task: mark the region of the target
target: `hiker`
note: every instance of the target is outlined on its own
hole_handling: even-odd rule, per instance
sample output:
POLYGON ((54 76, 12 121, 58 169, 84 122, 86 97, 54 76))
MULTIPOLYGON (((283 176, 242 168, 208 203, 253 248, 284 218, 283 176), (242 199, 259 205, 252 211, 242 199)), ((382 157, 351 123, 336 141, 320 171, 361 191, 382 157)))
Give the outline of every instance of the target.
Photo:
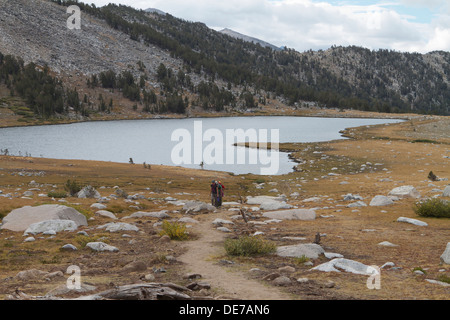
POLYGON ((210 192, 211 196, 211 204, 215 206, 216 206, 217 194, 217 185, 215 180, 212 180, 210 192))
POLYGON ((219 182, 216 183, 217 193, 217 200, 216 207, 220 207, 222 205, 223 189, 222 185, 219 180, 219 182))

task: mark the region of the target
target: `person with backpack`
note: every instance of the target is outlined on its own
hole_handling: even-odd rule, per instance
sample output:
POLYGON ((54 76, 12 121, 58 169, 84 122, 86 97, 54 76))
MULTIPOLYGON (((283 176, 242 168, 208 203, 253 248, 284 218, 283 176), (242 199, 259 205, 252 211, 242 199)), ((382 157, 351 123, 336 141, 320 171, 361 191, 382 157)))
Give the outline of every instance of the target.
POLYGON ((222 184, 220 182, 216 182, 217 196, 217 198, 216 207, 220 207, 222 204, 223 191, 222 184))
POLYGON ((217 185, 215 180, 212 180, 212 182, 210 186, 211 202, 212 205, 215 206, 216 206, 217 198, 217 185))

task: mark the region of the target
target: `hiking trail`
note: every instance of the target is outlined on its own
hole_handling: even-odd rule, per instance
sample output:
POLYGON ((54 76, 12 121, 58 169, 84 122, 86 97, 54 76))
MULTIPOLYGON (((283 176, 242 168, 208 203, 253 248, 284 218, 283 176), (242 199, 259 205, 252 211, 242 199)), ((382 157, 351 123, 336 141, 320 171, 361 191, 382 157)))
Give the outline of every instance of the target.
POLYGON ((217 291, 218 295, 229 298, 239 300, 290 300, 292 299, 288 294, 281 292, 278 288, 266 285, 256 280, 249 279, 243 272, 232 270, 224 266, 217 263, 215 257, 221 256, 225 254, 223 244, 226 234, 215 229, 212 223, 213 219, 220 218, 226 219, 227 217, 223 210, 217 210, 217 212, 201 216, 198 224, 193 225, 192 229, 199 238, 186 242, 185 248, 186 252, 178 259, 185 264, 187 273, 197 273, 202 276, 201 280, 209 283, 212 289, 217 291))

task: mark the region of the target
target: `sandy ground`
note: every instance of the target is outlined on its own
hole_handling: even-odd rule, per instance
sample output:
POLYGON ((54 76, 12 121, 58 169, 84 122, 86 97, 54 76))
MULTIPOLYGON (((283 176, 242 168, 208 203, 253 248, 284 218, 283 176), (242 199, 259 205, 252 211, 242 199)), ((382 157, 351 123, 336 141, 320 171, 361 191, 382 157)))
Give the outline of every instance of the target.
MULTIPOLYGON (((299 260, 271 255, 247 258, 228 257, 223 248, 223 240, 249 232, 249 225, 237 219, 231 233, 218 232, 210 223, 216 218, 230 219, 236 212, 223 208, 214 213, 203 213, 189 216, 199 221, 190 228, 191 238, 186 241, 162 241, 155 218, 129 219, 142 230, 128 238, 95 230, 95 226, 109 222, 107 218, 97 216, 90 206, 96 200, 67 198, 66 202, 94 218, 85 229, 92 237, 104 237, 108 243, 120 248, 120 253, 94 253, 81 246, 82 240, 65 231, 53 238, 44 236, 31 243, 24 243, 22 234, 0 230, 0 298, 5 298, 17 289, 32 295, 42 295, 57 286, 65 283, 66 278, 53 280, 38 279, 22 281, 15 276, 19 271, 33 269, 65 272, 70 264, 80 265, 84 282, 95 285, 98 291, 117 285, 145 282, 145 274, 152 274, 157 282, 172 282, 186 286, 192 281, 185 278, 186 273, 199 273, 212 288, 195 292, 195 296, 218 299, 298 300, 341 299, 447 300, 450 296, 450 288, 426 282, 450 275, 450 266, 440 264, 440 257, 450 239, 450 219, 420 218, 412 210, 416 199, 403 199, 388 207, 347 208, 351 201, 344 201, 343 196, 349 193, 361 195, 368 204, 374 195, 387 195, 392 188, 403 185, 412 185, 425 197, 435 196, 449 184, 450 172, 449 118, 443 117, 416 117, 406 123, 350 129, 345 133, 353 139, 311 144, 283 144, 300 163, 297 172, 282 176, 264 177, 249 175, 243 177, 200 170, 155 166, 150 171, 140 165, 34 158, 0 157, 0 191, 14 194, 12 200, 0 196, 0 215, 5 215, 16 207, 58 202, 47 197, 38 197, 37 193, 62 189, 65 182, 70 179, 93 185, 105 196, 115 192, 113 186, 119 186, 130 194, 140 194, 146 197, 133 203, 126 203, 121 199, 110 201, 106 206, 120 218, 139 210, 150 211, 169 210, 172 219, 186 216, 179 207, 167 204, 164 198, 170 196, 183 200, 200 200, 208 203, 208 186, 212 176, 222 180, 227 187, 226 201, 238 201, 240 195, 276 195, 271 188, 287 195, 289 204, 316 210, 317 219, 313 221, 285 221, 275 224, 253 224, 250 231, 262 231, 264 238, 280 245, 313 242, 317 233, 323 234, 320 243, 326 251, 340 253, 345 257, 365 264, 379 266, 392 261, 396 267, 381 270, 381 290, 369 290, 366 285, 367 277, 344 272, 317 272, 309 269, 329 260, 324 257, 310 261, 311 266, 299 260), (287 286, 276 286, 264 277, 289 265, 296 271, 285 275, 293 281, 287 286), (427 228, 396 222, 399 217, 409 217, 428 222, 427 228), (21 197, 33 179, 41 188, 30 200, 21 197), (124 272, 125 266, 134 261, 143 261, 147 270, 124 272), (62 252, 59 247, 70 242, 79 247, 77 252, 62 252), (427 177, 430 170, 443 180, 431 182, 427 177), (383 241, 394 243, 396 247, 384 247, 377 244, 383 241), (302 237, 306 240, 286 240, 286 236, 302 237), (262 181, 266 182, 262 190, 255 187, 262 181), (414 273, 415 268, 426 272, 422 275, 414 273), (296 282, 300 278, 308 278, 307 282, 296 282), (315 196, 316 201, 303 201, 315 196), (249 272, 256 267, 260 272, 249 272), (299 196, 289 196, 297 191, 299 196)), ((266 220, 255 212, 250 220, 260 222, 266 220)))

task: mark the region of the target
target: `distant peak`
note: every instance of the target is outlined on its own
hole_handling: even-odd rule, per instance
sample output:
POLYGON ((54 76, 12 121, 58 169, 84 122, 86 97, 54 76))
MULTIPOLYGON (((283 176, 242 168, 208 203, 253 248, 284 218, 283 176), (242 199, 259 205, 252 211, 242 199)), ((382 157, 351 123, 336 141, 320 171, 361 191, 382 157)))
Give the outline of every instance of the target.
POLYGON ((167 14, 163 11, 155 8, 149 8, 143 11, 146 11, 144 12, 152 13, 156 13, 161 15, 165 15, 167 14))
POLYGON ((264 47, 268 47, 274 50, 282 50, 282 49, 274 45, 262 40, 252 37, 245 35, 228 28, 223 29, 218 32, 225 34, 234 38, 240 39, 247 42, 252 42, 256 44, 259 44, 264 47))

